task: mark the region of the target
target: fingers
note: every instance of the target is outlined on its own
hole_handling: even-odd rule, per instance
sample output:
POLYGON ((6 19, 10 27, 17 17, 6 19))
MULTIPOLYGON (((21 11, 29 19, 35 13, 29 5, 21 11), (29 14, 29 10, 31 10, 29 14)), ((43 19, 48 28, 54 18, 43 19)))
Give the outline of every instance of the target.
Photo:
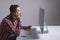
POLYGON ((30 30, 32 26, 28 26, 28 30, 30 30))

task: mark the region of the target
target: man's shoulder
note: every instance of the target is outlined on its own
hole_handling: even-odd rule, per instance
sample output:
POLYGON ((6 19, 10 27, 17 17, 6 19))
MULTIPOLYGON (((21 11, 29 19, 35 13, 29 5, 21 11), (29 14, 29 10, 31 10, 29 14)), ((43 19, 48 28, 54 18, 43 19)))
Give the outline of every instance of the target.
POLYGON ((7 16, 4 18, 3 18, 2 22, 12 21, 10 19, 10 15, 9 15, 7 16))
POLYGON ((2 21, 6 21, 4 20, 9 19, 9 15, 5 17, 4 17, 2 21))

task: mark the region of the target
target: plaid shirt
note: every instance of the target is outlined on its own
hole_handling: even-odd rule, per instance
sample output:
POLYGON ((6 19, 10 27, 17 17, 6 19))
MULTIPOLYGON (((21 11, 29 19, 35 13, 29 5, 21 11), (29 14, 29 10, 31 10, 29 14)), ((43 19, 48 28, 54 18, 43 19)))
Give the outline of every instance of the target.
POLYGON ((20 34, 20 30, 21 28, 20 23, 20 19, 17 19, 16 27, 14 24, 15 21, 13 19, 11 15, 9 15, 3 19, 0 25, 0 40, 7 40, 12 34, 16 35, 16 36, 20 34))

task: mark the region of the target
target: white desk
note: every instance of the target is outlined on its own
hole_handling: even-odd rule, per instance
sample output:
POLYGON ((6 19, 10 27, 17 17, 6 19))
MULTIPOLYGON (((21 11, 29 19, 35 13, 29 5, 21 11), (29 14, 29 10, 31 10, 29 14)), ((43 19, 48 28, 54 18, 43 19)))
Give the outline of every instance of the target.
POLYGON ((40 27, 38 26, 32 26, 32 27, 30 31, 23 30, 22 29, 20 34, 17 38, 17 40, 40 40, 40 34, 37 32, 40 31, 40 27))
POLYGON ((39 34, 38 31, 40 31, 40 27, 38 26, 33 26, 31 30, 29 31, 27 31, 21 30, 21 33, 19 37, 17 37, 17 40, 60 40, 60 26, 47 26, 48 28, 48 33, 44 34, 39 34), (22 37, 25 36, 27 37, 22 37))

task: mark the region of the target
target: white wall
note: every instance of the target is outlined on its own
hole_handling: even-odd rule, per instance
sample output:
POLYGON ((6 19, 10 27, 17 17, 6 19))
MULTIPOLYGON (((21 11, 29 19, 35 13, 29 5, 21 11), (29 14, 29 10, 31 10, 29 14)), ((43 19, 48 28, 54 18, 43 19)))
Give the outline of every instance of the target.
POLYGON ((45 18, 47 25, 60 25, 60 0, 46 0, 42 2, 43 4, 43 6, 42 6, 45 10, 45 18))
POLYGON ((22 11, 22 15, 21 20, 22 18, 22 24, 25 25, 39 25, 39 8, 41 8, 45 9, 45 20, 48 26, 49 25, 53 25, 57 24, 55 25, 60 24, 60 0, 0 0, 0 15, 1 19, 0 17, 0 23, 1 21, 5 16, 9 14, 9 8, 11 4, 16 4, 20 5, 22 11))

